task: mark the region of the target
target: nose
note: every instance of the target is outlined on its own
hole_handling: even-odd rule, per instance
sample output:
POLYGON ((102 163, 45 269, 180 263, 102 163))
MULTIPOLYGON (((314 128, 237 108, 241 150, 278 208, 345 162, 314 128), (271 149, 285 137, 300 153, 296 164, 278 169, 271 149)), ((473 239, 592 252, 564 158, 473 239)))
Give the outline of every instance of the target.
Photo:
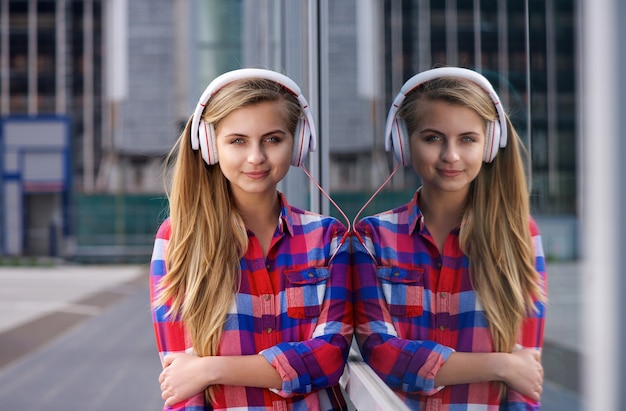
POLYGON ((450 162, 454 162, 458 160, 459 158, 458 148, 456 146, 453 142, 446 142, 442 147, 441 157, 443 161, 450 162))
POLYGON ((256 144, 252 144, 248 153, 248 155, 247 159, 249 163, 254 164, 262 164, 265 160, 265 155, 261 146, 262 145, 256 144))

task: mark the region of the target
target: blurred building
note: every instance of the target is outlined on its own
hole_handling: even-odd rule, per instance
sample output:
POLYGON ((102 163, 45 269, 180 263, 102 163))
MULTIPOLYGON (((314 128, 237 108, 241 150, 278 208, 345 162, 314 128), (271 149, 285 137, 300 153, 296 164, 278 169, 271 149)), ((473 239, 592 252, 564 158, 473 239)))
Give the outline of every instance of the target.
MULTIPOLYGON (((61 167, 69 169, 58 184, 25 184, 29 171, 18 168, 24 148, 8 139, 4 127, 0 139, 2 175, 0 182, 0 254, 78 253, 83 245, 110 245, 109 254, 141 245, 140 255, 147 250, 163 205, 163 158, 174 143, 203 89, 218 73, 246 66, 267 67, 283 72, 299 83, 316 113, 321 144, 308 167, 351 218, 393 168, 393 159, 384 150, 383 132, 388 106, 404 81, 417 72, 439 65, 459 65, 481 71, 494 83, 533 159, 528 171, 532 187, 533 212, 542 228, 547 256, 556 259, 577 258, 578 204, 575 36, 575 0, 498 1, 494 0, 336 0, 332 1, 244 0, 0 0, 0 109, 3 125, 15 120, 58 120, 69 129, 68 142, 60 138, 54 152, 68 151, 61 167)), ((376 211, 404 202, 419 183, 410 168, 398 172, 384 195, 376 199, 369 210, 376 211)), ((308 207, 315 197, 302 173, 294 169, 281 188, 294 204, 308 207)), ((51 148, 45 133, 35 137, 29 150, 51 148)), ((33 162, 50 169, 49 161, 33 162)), ((316 207, 336 215, 333 208, 316 207)))
POLYGON ((2 155, 0 159, 0 254, 58 255, 71 230, 71 194, 85 177, 93 176, 85 170, 85 163, 93 170, 100 153, 103 123, 102 80, 102 10, 100 1, 19 1, 1 0, 0 5, 0 110, 1 117, 0 146, 2 155))

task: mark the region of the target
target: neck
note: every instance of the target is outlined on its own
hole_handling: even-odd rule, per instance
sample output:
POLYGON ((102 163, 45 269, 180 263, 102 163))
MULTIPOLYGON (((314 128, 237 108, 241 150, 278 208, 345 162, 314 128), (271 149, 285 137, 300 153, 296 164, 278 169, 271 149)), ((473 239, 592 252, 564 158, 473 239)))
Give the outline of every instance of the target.
POLYGON ((432 192, 422 189, 419 193, 419 207, 426 221, 441 223, 451 227, 454 227, 460 224, 467 201, 467 193, 458 193, 432 192))
POLYGON ((249 197, 245 199, 240 199, 235 201, 238 210, 241 214, 247 228, 251 229, 251 231, 256 232, 255 228, 265 226, 269 224, 275 226, 279 215, 281 206, 278 193, 275 192, 269 195, 262 195, 249 197))

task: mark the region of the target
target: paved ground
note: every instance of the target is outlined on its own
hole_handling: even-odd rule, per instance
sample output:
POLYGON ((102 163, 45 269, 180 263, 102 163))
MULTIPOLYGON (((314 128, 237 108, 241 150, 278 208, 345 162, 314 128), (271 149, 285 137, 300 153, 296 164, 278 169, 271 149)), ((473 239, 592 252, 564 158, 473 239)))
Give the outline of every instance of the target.
POLYGON ((581 322, 582 295, 581 286, 581 268, 579 264, 571 263, 548 265, 548 293, 549 299, 547 311, 544 347, 542 356, 546 380, 544 387, 543 405, 542 410, 557 411, 582 411, 584 407, 579 394, 581 390, 580 380, 581 376, 582 331, 581 322))
MULTIPOLYGON (((82 266, 62 265, 52 267, 18 268, 0 267, 0 410, 38 411, 44 409, 48 411, 153 410, 162 409, 157 380, 160 367, 150 321, 146 266, 82 266)), ((580 296, 578 268, 574 263, 549 267, 550 303, 546 328, 546 347, 543 355, 547 379, 545 384, 542 411, 582 411, 578 386, 579 364, 579 316, 580 296)))
POLYGON ((0 268, 0 290, 2 332, 0 336, 0 409, 25 411, 46 410, 50 411, 125 410, 159 410, 162 406, 157 379, 160 367, 151 326, 146 268, 137 266, 85 267, 68 266, 36 269, 16 269, 0 268))

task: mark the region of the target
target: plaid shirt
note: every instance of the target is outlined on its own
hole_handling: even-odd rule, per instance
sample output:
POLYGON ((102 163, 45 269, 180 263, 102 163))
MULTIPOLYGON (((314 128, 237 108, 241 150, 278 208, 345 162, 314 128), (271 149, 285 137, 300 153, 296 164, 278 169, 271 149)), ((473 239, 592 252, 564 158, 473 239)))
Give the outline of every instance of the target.
MULTIPOLYGON (((263 355, 283 378, 282 390, 234 386, 221 386, 212 405, 205 405, 202 393, 172 408, 182 410, 332 410, 347 409, 338 382, 343 372, 353 334, 353 317, 351 301, 351 281, 349 275, 349 242, 340 243, 347 229, 334 218, 322 216, 290 207, 281 193, 282 208, 279 222, 266 259, 258 241, 250 231, 248 249, 240 264, 242 273, 240 289, 228 313, 220 343, 219 355, 263 355), (328 261, 336 251, 331 265, 328 261)), ((169 306, 152 307, 152 314, 158 349, 162 359, 166 353, 191 350, 189 339, 183 323, 165 315, 169 306)), ((167 219, 159 229, 154 247, 150 273, 151 297, 152 302, 158 292, 157 285, 166 273, 165 255, 171 231, 170 223, 167 219)))
MULTIPOLYGON (((473 410, 538 410, 540 405, 509 389, 507 398, 500 404, 497 385, 488 382, 435 387, 434 382, 435 375, 453 351, 466 352, 493 352, 493 344, 484 311, 471 284, 467 258, 459 248, 458 228, 452 231, 446 240, 442 255, 425 226, 418 206, 416 193, 412 201, 393 210, 363 219, 356 226, 356 232, 361 241, 353 240, 353 266, 355 325, 356 337, 364 358, 382 379, 414 410, 473 410), (376 258, 375 267, 367 250, 376 258)), ((543 340, 545 307, 537 302, 538 312, 524 319, 518 338, 520 347, 541 349, 543 340)), ((539 231, 531 217, 530 226, 536 254, 536 269, 545 282, 545 266, 539 231)))

